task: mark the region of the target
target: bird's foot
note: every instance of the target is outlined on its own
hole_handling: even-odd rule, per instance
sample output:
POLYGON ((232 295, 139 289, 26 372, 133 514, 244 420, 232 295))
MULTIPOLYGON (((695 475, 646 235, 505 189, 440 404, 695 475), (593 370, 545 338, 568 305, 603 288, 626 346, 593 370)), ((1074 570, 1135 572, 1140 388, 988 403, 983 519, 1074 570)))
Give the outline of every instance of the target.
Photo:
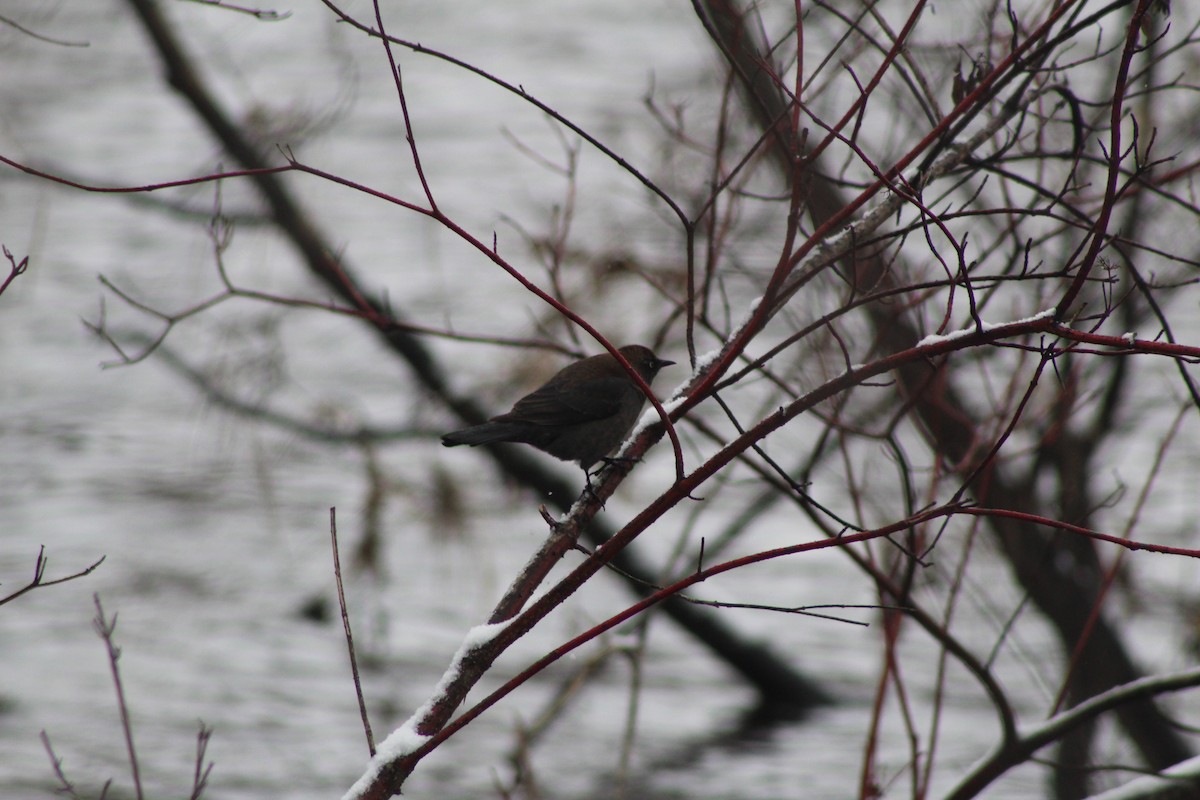
POLYGON ((600 459, 606 467, 616 464, 627 465, 638 463, 643 459, 637 458, 620 456, 616 457, 605 456, 600 459))
POLYGON ((604 508, 604 502, 596 492, 591 481, 592 473, 585 469, 585 486, 583 490, 583 495, 599 503, 601 508, 604 508))

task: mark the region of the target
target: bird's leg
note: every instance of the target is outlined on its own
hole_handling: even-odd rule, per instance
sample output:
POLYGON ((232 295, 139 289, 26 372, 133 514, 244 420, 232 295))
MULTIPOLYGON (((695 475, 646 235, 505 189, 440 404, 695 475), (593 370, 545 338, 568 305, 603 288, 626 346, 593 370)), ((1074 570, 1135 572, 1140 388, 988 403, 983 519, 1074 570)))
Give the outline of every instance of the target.
POLYGON ((586 468, 583 469, 585 476, 585 486, 583 492, 584 495, 590 495, 593 500, 600 501, 602 509, 603 507, 603 501, 601 501, 595 490, 591 481, 592 473, 586 468))
MULTIPOLYGON (((616 464, 631 465, 640 461, 640 458, 620 457, 613 457, 605 456, 600 459, 602 466, 594 471, 597 475, 605 469, 616 464)), ((587 468, 583 468, 585 475, 585 481, 584 494, 591 495, 593 499, 599 499, 593 487, 591 480, 593 472, 587 468)))

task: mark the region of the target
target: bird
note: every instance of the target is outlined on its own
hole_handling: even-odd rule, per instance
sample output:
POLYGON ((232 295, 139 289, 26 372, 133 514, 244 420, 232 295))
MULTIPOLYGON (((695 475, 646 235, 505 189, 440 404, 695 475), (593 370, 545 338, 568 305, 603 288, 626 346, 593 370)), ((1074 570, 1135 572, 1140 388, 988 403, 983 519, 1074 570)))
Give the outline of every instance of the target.
MULTIPOLYGON (((590 488, 591 467, 600 461, 608 461, 607 456, 621 444, 639 417, 646 399, 643 391, 614 356, 605 353, 577 361, 563 368, 539 388, 517 401, 511 410, 484 423, 444 434, 440 441, 447 447, 507 442, 528 444, 561 460, 577 463, 584 471, 590 488)), ((658 358, 650 348, 640 345, 626 345, 618 350, 648 385, 661 369, 676 362, 658 358)))

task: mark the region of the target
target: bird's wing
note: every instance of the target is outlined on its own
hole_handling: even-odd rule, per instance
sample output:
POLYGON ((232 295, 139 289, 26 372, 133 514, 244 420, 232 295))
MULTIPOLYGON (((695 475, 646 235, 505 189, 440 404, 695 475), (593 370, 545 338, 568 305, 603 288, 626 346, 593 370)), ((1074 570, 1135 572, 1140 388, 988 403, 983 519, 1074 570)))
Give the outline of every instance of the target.
POLYGON ((504 420, 526 422, 539 425, 552 426, 572 425, 606 418, 617 414, 625 397, 636 389, 624 377, 610 377, 593 380, 567 387, 554 383, 546 385, 518 401, 510 412, 502 416, 504 420))

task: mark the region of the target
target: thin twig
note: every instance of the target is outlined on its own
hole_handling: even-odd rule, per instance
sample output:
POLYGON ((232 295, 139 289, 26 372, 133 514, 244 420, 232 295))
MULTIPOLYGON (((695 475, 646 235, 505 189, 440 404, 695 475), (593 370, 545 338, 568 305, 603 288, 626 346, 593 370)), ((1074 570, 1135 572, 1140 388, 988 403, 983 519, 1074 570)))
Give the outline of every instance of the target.
POLYGON ((42 34, 40 34, 20 24, 11 18, 6 16, 0 16, 0 24, 7 25, 33 38, 47 43, 65 47, 82 48, 90 47, 90 43, 86 41, 73 41, 58 39, 42 34))
POLYGON ((198 800, 206 787, 209 777, 214 765, 211 761, 205 766, 204 762, 208 744, 213 731, 201 722, 197 737, 197 742, 195 768, 193 779, 193 790, 188 800, 198 800))
POLYGON ((370 755, 375 756, 376 749, 362 688, 346 601, 345 601, 336 527, 336 508, 330 507, 330 528, 334 571, 339 605, 349 656, 355 690, 370 755))
POLYGON ((7 246, 3 246, 3 253, 10 264, 10 273, 0 285, 0 293, 2 295, 15 278, 24 273, 27 269, 29 261, 28 255, 24 257, 18 262, 7 246))
POLYGON ((143 800, 144 796, 140 777, 140 773, 130 717, 118 666, 121 649, 114 644, 113 635, 117 622, 117 615, 113 615, 110 622, 105 616, 100 599, 99 594, 93 594, 94 602, 97 612, 93 622, 95 629, 104 642, 108 653, 110 666, 117 698, 119 711, 131 769, 131 775, 137 800, 143 800))
POLYGON ((230 4, 222 0, 188 0, 188 2, 211 6, 248 15, 262 21, 272 22, 285 20, 291 17, 293 12, 258 9, 230 4))
POLYGON ((64 577, 51 580, 44 580, 45 569, 48 565, 48 559, 44 554, 44 546, 42 546, 36 559, 33 579, 27 585, 7 596, 0 599, 0 606, 5 604, 36 588, 51 586, 69 581, 88 575, 93 571, 106 559, 104 555, 91 565, 76 573, 64 577))

